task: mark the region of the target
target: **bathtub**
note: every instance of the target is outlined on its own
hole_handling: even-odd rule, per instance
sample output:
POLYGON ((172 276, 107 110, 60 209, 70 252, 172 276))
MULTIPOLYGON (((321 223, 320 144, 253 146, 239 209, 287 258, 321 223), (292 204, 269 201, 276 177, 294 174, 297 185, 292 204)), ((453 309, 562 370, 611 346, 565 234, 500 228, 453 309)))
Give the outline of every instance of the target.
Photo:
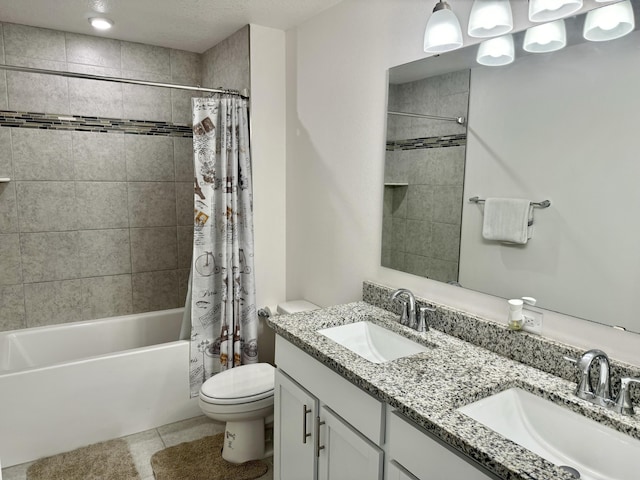
POLYGON ((85 445, 139 432, 201 414, 196 398, 189 399, 189 341, 178 341, 183 309, 170 310, 11 331, 0 333, 0 458, 3 468, 77 448, 85 445))

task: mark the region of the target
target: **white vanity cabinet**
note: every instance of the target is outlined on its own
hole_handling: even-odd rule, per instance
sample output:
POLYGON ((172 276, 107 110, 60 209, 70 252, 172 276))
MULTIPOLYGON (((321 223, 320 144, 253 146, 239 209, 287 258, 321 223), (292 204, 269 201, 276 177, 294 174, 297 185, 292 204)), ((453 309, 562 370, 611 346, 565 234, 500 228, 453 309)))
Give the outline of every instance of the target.
POLYGON ((477 480, 492 480, 498 478, 483 470, 481 466, 476 464, 469 458, 447 446, 428 433, 408 421, 389 408, 387 416, 387 474, 384 480, 450 480, 454 479, 477 480))
POLYGON ((496 478, 469 459, 394 412, 392 408, 376 399, 280 336, 276 336, 276 361, 274 427, 274 480, 384 480, 495 480, 496 478))
POLYGON ((276 363, 278 367, 275 383, 274 438, 274 479, 285 480, 349 480, 358 479, 383 480, 383 452, 382 447, 384 405, 282 338, 276 337, 276 363))

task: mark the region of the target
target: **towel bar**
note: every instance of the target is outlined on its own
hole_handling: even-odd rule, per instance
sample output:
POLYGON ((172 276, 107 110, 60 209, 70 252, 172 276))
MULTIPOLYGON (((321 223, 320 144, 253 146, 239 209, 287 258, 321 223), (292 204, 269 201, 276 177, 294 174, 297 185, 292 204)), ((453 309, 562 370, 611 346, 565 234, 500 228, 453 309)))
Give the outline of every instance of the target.
MULTIPOLYGON (((552 203, 548 200, 543 200, 545 201, 537 202, 531 202, 532 205, 536 207, 543 208, 548 208, 551 204, 552 203)), ((485 201, 484 199, 480 199, 477 195, 473 197, 469 198, 469 201, 473 203, 484 203, 485 201)))

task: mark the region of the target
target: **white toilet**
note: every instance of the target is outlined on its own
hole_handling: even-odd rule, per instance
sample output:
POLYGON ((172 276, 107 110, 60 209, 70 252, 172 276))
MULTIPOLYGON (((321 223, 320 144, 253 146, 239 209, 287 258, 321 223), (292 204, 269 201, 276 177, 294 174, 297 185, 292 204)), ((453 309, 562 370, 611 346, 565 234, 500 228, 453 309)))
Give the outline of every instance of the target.
MULTIPOLYGON (((274 367, 267 363, 259 363, 244 365, 226 370, 212 377, 202 385, 199 395, 199 405, 205 415, 217 421, 226 422, 222 457, 232 463, 240 463, 263 458, 272 454, 272 447, 265 448, 265 437, 270 444, 272 435, 265 436, 265 430, 272 428, 273 420, 274 386, 274 367)), ((297 300, 278 305, 278 314, 289 314, 318 309, 318 306, 304 300, 297 300)))

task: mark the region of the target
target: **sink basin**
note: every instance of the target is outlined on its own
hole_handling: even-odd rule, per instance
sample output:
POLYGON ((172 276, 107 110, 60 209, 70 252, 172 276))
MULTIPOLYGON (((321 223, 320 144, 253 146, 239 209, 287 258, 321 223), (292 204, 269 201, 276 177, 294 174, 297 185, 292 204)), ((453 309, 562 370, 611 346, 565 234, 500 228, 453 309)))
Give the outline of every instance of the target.
POLYGON ((426 347, 378 325, 367 321, 363 321, 350 324, 318 330, 318 332, 373 363, 382 363, 418 353, 428 351, 426 347))
POLYGON ((633 438, 521 389, 513 388, 457 409, 514 442, 559 466, 568 466, 578 471, 582 480, 627 480, 638 477, 637 459, 640 455, 640 441, 633 438))

